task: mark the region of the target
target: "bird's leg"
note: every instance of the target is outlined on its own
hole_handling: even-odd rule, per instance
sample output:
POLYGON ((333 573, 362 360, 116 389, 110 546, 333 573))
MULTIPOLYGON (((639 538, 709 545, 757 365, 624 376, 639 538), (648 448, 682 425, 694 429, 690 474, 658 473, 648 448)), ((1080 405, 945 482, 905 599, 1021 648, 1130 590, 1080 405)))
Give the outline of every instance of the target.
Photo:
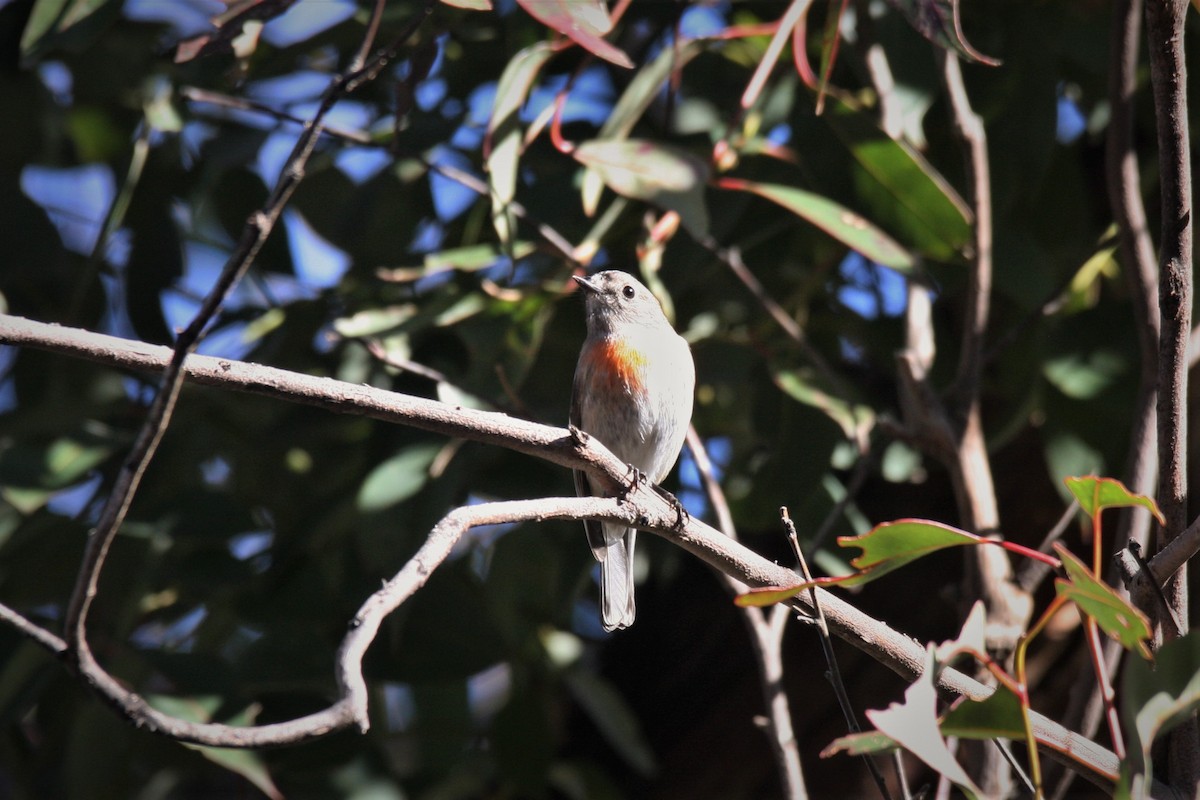
POLYGON ((680 532, 690 519, 690 515, 675 495, 657 484, 652 484, 652 489, 672 506, 676 513, 676 519, 672 529, 680 532))
POLYGON ((626 476, 628 481, 621 495, 622 499, 637 488, 639 484, 644 485, 648 483, 648 478, 643 472, 632 464, 628 464, 628 471, 626 476))
POLYGON ((568 424, 568 431, 573 441, 581 445, 586 444, 590 437, 590 434, 573 424, 568 424))

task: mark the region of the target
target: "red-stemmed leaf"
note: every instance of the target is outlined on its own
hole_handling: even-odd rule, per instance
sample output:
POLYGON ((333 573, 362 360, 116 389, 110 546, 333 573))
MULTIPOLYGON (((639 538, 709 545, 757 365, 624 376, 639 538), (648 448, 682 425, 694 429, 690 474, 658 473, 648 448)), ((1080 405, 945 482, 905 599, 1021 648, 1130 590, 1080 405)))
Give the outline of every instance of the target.
POLYGON ((517 0, 518 5, 537 20, 571 39, 595 55, 621 67, 632 68, 634 63, 623 51, 603 38, 613 28, 606 4, 600 0, 517 0))
POLYGON ((1067 575, 1066 579, 1056 579, 1055 588, 1058 595, 1065 596, 1074 602, 1082 612, 1094 620, 1101 629, 1127 649, 1139 653, 1144 659, 1150 659, 1151 655, 1147 643, 1151 635, 1151 628, 1145 616, 1119 596, 1114 590, 1097 578, 1085 564, 1057 542, 1054 548, 1059 555, 1067 575))
POLYGON ((1091 476, 1069 477, 1064 479, 1065 484, 1079 502, 1081 507, 1090 517, 1094 517, 1106 508, 1127 507, 1143 507, 1150 511, 1161 524, 1165 524, 1164 518, 1155 501, 1150 497, 1132 492, 1119 481, 1114 479, 1091 476))
POLYGON ((946 49, 954 51, 967 60, 997 67, 1001 62, 997 59, 987 56, 976 50, 968 43, 963 35, 959 0, 889 0, 889 2, 903 14, 914 29, 928 40, 946 49))

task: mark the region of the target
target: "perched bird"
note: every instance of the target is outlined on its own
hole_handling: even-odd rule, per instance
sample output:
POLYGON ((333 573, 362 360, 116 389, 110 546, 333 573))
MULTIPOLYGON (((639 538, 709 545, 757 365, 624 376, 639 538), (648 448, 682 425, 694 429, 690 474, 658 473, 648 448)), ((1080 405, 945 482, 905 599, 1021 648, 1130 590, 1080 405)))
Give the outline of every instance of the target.
MULTIPOLYGON (((587 333, 575 371, 570 412, 571 424, 600 440, 611 452, 655 485, 667 476, 680 453, 692 413, 695 378, 694 362, 687 342, 675 332, 654 295, 631 275, 618 271, 602 271, 589 278, 574 277, 585 297, 587 333)), ((606 631, 628 627, 635 618, 634 585, 632 571, 636 529, 590 520, 584 522, 589 544, 601 567, 601 618, 606 631)), ((578 496, 597 495, 585 473, 575 470, 574 479, 578 496)))

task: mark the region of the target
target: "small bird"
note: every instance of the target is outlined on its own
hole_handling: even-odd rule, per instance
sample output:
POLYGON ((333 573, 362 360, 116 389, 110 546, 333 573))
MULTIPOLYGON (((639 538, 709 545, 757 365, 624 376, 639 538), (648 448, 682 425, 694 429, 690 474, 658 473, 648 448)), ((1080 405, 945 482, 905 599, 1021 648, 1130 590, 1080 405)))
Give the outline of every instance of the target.
MULTIPOLYGON (((692 414, 695 379, 694 362, 687 342, 675 332, 656 298, 644 285, 627 273, 612 270, 599 272, 590 278, 573 277, 584 292, 587 332, 574 377, 570 414, 570 424, 599 439, 612 453, 655 485, 667 476, 680 453, 692 414)), ((584 522, 589 544, 601 567, 601 607, 603 627, 607 631, 628 627, 634 621, 635 607, 632 569, 636 529, 590 520, 584 522)), ((573 472, 578 496, 597 495, 584 472, 573 472)))

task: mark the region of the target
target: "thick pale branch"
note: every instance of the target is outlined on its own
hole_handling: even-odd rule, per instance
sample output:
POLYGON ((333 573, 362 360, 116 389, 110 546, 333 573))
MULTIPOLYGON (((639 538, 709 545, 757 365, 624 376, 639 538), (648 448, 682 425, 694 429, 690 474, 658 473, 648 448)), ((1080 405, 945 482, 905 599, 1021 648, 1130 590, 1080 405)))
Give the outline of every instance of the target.
MULTIPOLYGON (((568 430, 385 391, 227 359, 191 355, 183 364, 188 381, 379 419, 509 448, 567 467, 587 470, 594 478, 616 484, 624 478, 626 467, 593 438, 575 436, 568 430)), ((695 519, 677 532, 675 508, 653 491, 638 486, 623 503, 593 498, 529 502, 540 510, 534 519, 592 516, 623 521, 657 533, 750 587, 793 585, 796 573, 762 557, 695 519)), ((117 367, 154 372, 164 369, 171 354, 167 348, 0 315, 0 343, 40 348, 117 367)), ((924 648, 916 641, 871 618, 838 597, 823 591, 817 593, 832 632, 905 678, 914 679, 924 666, 924 648)), ((1114 754, 1035 713, 1034 725, 1039 741, 1052 751, 1072 754, 1073 766, 1083 766, 1091 780, 1112 781, 1119 767, 1114 754)), ((415 590, 447 543, 442 538, 414 558, 416 564, 401 571, 397 593, 415 590)), ((943 692, 983 699, 992 690, 960 672, 947 669, 938 678, 943 692)), ((324 712, 303 719, 315 731, 358 723, 349 700, 342 700, 324 712)), ((366 628, 377 613, 385 615, 397 600, 390 595, 368 601, 361 613, 366 628)), ((452 513, 446 529, 481 523, 463 510, 452 513)), ((244 746, 284 743, 280 726, 265 726, 276 739, 264 738, 244 746)), ((803 613, 812 612, 806 594, 794 601, 803 613)), ((365 642, 357 641, 344 649, 356 659, 365 642)), ((128 700, 121 686, 96 686, 128 700)), ((345 665, 338 680, 351 685, 345 665)), ((237 747, 239 741, 204 742, 237 747)), ((196 736, 175 736, 190 741, 203 741, 196 736)), ((155 729, 168 733, 176 729, 163 725, 155 729)), ((156 724, 169 722, 149 716, 156 724)), ((192 732, 218 729, 201 727, 192 732)))

